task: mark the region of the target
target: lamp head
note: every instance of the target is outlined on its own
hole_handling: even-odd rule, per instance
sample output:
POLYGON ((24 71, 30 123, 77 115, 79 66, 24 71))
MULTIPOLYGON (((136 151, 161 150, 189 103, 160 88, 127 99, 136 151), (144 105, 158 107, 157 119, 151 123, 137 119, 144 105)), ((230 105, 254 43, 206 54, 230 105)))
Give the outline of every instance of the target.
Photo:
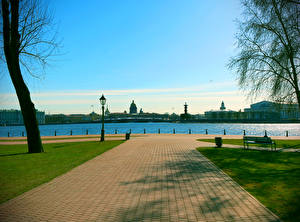
POLYGON ((99 101, 100 99, 100 104, 104 106, 106 102, 106 99, 102 93, 101 99, 100 97, 99 101))

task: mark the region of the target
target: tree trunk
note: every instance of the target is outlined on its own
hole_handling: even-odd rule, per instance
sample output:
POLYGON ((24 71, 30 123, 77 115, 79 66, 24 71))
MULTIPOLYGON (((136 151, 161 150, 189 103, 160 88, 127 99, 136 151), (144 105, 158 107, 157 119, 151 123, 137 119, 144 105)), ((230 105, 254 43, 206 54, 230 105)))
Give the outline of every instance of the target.
POLYGON ((300 93, 299 88, 298 90, 296 90, 297 101, 298 103, 299 111, 300 113, 300 93))
POLYGON ((3 28, 4 50, 7 66, 14 86, 16 91, 22 113, 25 127, 27 132, 28 152, 31 153, 36 153, 43 152, 43 148, 40 136, 40 134, 36 117, 36 112, 33 104, 30 97, 30 93, 24 81, 22 76, 21 71, 19 64, 19 56, 20 36, 18 31, 19 9, 19 1, 10 1, 11 6, 9 12, 9 4, 6 0, 2 0, 2 6, 3 28))
POLYGON ((19 60, 17 59, 12 59, 16 61, 13 62, 13 70, 9 69, 10 75, 14 85, 22 112, 24 123, 26 130, 27 134, 28 152, 31 153, 38 153, 43 152, 43 148, 40 136, 40 134, 36 117, 36 111, 33 103, 31 100, 30 93, 22 77, 21 72, 19 65, 19 63, 15 60, 19 60))
POLYGON ((295 92, 296 96, 299 109, 299 113, 300 111, 300 91, 298 83, 298 77, 296 71, 292 74, 294 74, 294 83, 295 87, 293 88, 295 88, 295 92))

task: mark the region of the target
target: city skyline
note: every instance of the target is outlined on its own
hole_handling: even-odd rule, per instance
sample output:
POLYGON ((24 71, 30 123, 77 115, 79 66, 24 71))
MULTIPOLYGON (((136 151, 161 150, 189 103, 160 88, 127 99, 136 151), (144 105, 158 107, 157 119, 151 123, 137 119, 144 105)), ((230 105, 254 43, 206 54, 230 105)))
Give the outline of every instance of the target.
MULTIPOLYGON (((99 113, 100 109, 99 99, 101 94, 103 93, 107 99, 107 105, 111 112, 121 112, 128 111, 130 104, 133 99, 136 103, 139 109, 142 108, 144 112, 157 113, 182 113, 184 103, 187 102, 189 106, 189 113, 194 114, 202 114, 206 111, 213 110, 218 110, 222 101, 224 101, 229 110, 233 110, 237 111, 249 107, 252 102, 246 103, 241 103, 242 96, 238 92, 234 91, 213 92, 189 89, 149 89, 97 91, 91 91, 79 92, 71 91, 67 92, 43 93, 32 93, 32 98, 36 105, 36 109, 53 114, 79 114, 77 113, 87 114, 94 111, 99 113), (49 107, 52 102, 55 106, 60 103, 55 113, 42 107, 49 107), (65 112, 59 108, 64 107, 74 107, 83 107, 80 109, 75 109, 70 112, 65 112), (166 105, 166 102, 170 108, 166 111, 164 106, 160 106, 160 104, 166 105), (71 104, 75 101, 72 98, 76 98, 75 102, 80 100, 80 104, 71 104), (153 108, 152 104, 157 104, 157 106, 153 108), (201 109, 198 108, 197 104, 200 104, 201 109), (134 94, 134 98, 130 96, 134 94), (53 100, 49 100, 49 98, 53 98, 53 100), (71 98, 70 101, 66 98, 71 98)), ((5 94, 2 98, 1 109, 19 109, 18 106, 9 106, 5 104, 18 103, 17 99, 14 94, 5 94)))
MULTIPOLYGON (((189 112, 194 114, 217 108, 222 100, 226 103, 229 109, 236 110, 245 108, 254 102, 263 99, 248 100, 238 88, 234 73, 226 68, 229 59, 234 53, 234 36, 237 27, 233 20, 241 16, 240 2, 236 0, 220 2, 201 2, 192 0, 184 4, 180 1, 143 1, 113 2, 91 1, 83 6, 81 1, 50 1, 49 6, 53 11, 54 20, 58 23, 58 36, 63 39, 62 55, 53 58, 41 79, 36 79, 28 74, 24 77, 30 89, 36 108, 51 113, 91 113, 91 105, 96 110, 99 105, 99 98, 103 92, 107 100, 110 110, 116 112, 127 110, 129 102, 134 99, 146 112, 171 113, 181 113, 184 102, 190 103, 189 112)), ((20 109, 11 81, 7 72, 1 72, 0 77, 0 109, 20 109)))

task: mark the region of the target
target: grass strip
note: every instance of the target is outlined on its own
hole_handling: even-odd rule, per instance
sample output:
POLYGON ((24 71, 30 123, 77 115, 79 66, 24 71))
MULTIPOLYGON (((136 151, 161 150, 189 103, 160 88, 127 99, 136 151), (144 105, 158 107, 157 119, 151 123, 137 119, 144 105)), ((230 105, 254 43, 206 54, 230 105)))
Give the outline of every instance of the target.
POLYGON ((67 172, 73 168, 91 159, 116 146, 124 141, 117 141, 91 142, 73 143, 45 144, 43 145, 45 153, 27 154, 27 145, 0 145, 0 203, 4 202, 25 192, 37 186, 49 181, 58 176, 67 172))
POLYGON ((198 148, 199 151, 217 165, 221 169, 254 196, 267 207, 284 221, 300 221, 300 153, 289 153, 248 150, 224 148, 198 148))
MULTIPOLYGON (((59 137, 45 138, 41 138, 43 142, 44 141, 55 140, 59 140, 76 139, 82 139, 99 138, 100 140, 100 136, 89 136, 81 137, 73 136, 75 137, 70 136, 68 137, 59 137)), ((3 139, 1 140, 0 138, 0 142, 14 142, 27 141, 27 139, 26 138, 22 138, 20 139, 3 139)), ((115 136, 105 136, 105 138, 125 138, 125 136, 123 135, 119 135, 115 136)), ((131 135, 131 137, 139 137, 139 135, 131 135)))
MULTIPOLYGON (((283 149, 290 148, 299 149, 300 147, 300 140, 274 140, 276 143, 276 147, 279 148, 285 148, 283 149)), ((227 144, 238 145, 243 146, 243 139, 222 139, 223 143, 223 144, 227 144)), ((249 146, 266 147, 270 147, 270 145, 260 144, 249 144, 249 146)), ((213 139, 198 139, 198 141, 208 142, 215 143, 215 140, 213 139)))

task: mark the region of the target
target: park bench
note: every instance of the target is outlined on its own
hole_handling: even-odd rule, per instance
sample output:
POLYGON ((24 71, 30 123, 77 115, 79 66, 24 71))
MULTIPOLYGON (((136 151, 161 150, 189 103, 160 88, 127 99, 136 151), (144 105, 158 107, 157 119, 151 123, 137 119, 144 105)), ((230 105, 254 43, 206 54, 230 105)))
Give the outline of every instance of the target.
POLYGON ((271 146, 271 150, 273 150, 273 146, 276 151, 276 144, 274 140, 273 142, 271 138, 266 136, 262 137, 248 136, 244 136, 243 139, 244 149, 247 148, 247 149, 249 148, 249 144, 262 144, 269 145, 271 146))

